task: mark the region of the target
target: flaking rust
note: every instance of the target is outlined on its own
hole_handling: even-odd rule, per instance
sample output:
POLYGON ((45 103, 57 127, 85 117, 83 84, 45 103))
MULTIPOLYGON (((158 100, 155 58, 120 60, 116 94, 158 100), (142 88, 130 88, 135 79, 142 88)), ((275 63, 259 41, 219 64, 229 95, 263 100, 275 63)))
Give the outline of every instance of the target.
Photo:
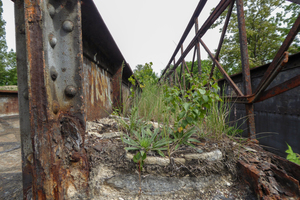
POLYGON ((260 147, 256 143, 251 145, 256 149, 247 149, 253 152, 249 153, 241 152, 241 156, 237 164, 240 180, 248 184, 257 195, 259 199, 267 200, 284 199, 300 199, 300 188, 299 184, 300 174, 300 166, 287 160, 273 154, 265 151, 260 147))
MULTIPOLYGON (((23 181, 23 193, 24 199, 80 199, 88 197, 88 188, 89 166, 88 161, 84 147, 85 125, 83 86, 83 67, 82 44, 81 34, 80 1, 76 0, 68 0, 58 1, 54 0, 40 1, 19 0, 15 2, 16 10, 24 13, 25 37, 18 36, 17 48, 26 47, 26 57, 24 63, 18 61, 18 68, 26 66, 30 76, 20 79, 19 84, 28 86, 28 95, 19 98, 20 101, 28 100, 30 137, 22 137, 23 181)), ((25 115, 20 111, 20 120, 27 120, 25 115)), ((17 25, 22 23, 22 18, 18 17, 17 25)), ((25 127, 21 123, 21 132, 25 127)), ((25 75, 19 73, 20 77, 25 75)), ((20 54, 16 56, 22 58, 20 54)))

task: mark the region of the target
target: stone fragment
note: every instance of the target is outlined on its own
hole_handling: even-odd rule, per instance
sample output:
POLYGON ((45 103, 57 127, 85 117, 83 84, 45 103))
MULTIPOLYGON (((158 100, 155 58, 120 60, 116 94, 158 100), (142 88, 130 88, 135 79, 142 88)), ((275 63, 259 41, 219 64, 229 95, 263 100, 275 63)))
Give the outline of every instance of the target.
POLYGON ((186 160, 183 158, 174 158, 174 162, 177 164, 185 164, 186 160))
POLYGON ((95 136, 99 138, 102 138, 102 135, 97 132, 91 131, 90 132, 89 130, 88 135, 95 136))
POLYGON ((167 166, 170 162, 171 161, 167 158, 153 157, 147 157, 144 161, 145 164, 154 165, 167 166))
POLYGON ((244 145, 244 149, 247 151, 251 152, 255 152, 256 154, 257 151, 249 147, 245 146, 244 145))
POLYGON ((197 159, 204 160, 213 161, 217 161, 222 159, 222 152, 218 149, 216 150, 215 150, 211 152, 207 152, 199 154, 189 154, 185 155, 185 159, 188 160, 194 160, 192 159, 199 160, 197 159))
MULTIPOLYGON (((155 165, 166 166, 170 163, 170 159, 169 158, 165 158, 150 156, 149 156, 144 160, 144 164, 151 165, 155 165)), ((185 164, 186 160, 183 158, 174 158, 174 162, 177 164, 185 164)), ((126 155, 126 159, 131 160, 132 160, 134 155, 133 154, 127 153, 126 155)))
POLYGON ((122 132, 110 132, 106 133, 103 133, 102 136, 103 139, 107 139, 119 137, 121 136, 122 132))

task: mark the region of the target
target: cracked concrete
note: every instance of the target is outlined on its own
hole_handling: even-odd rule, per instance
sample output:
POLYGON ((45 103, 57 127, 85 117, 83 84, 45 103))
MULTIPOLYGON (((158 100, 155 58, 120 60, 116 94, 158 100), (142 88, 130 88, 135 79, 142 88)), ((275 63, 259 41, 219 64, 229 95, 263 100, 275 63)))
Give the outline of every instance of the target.
POLYGON ((22 199, 22 182, 21 149, 20 140, 19 119, 19 115, 14 116, 0 117, 0 199, 6 200, 18 199, 22 199))

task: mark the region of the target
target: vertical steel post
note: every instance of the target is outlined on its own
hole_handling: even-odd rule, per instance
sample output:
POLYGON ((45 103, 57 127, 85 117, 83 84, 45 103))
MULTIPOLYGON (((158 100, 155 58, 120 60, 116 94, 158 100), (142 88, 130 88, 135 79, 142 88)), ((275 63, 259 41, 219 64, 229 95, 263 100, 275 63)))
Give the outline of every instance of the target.
POLYGON ((113 76, 112 78, 113 96, 112 95, 113 101, 113 108, 121 108, 122 104, 122 78, 123 66, 121 66, 116 72, 113 76))
MULTIPOLYGON (((199 79, 200 79, 202 72, 201 61, 200 46, 199 42, 197 41, 196 45, 197 53, 197 57, 198 71, 198 75, 199 79)), ((195 18, 195 34, 197 35, 199 28, 198 22, 198 18, 195 18)))
MULTIPOLYGON (((186 90, 185 75, 184 76, 185 72, 185 67, 184 66, 185 62, 183 58, 181 68, 181 73, 182 71, 181 75, 183 78, 183 89, 186 90)), ((183 52, 183 44, 181 47, 181 55, 183 52)))
MULTIPOLYGON (((244 87, 245 91, 243 92, 247 95, 251 95, 252 93, 251 79, 250 74, 249 59, 248 55, 247 38, 245 20, 244 16, 243 1, 241 0, 236 0, 237 7, 238 23, 239 32, 240 48, 241 54, 242 68, 244 87)), ((250 139, 255 139, 256 137, 255 123, 254 114, 254 105, 252 104, 245 104, 246 110, 246 115, 248 116, 247 120, 248 130, 248 135, 250 139)))
POLYGON ((85 118, 83 88, 83 64, 81 18, 81 0, 48 0, 44 1, 38 0, 15 0, 18 75, 20 114, 20 122, 22 150, 23 184, 23 199, 81 199, 88 198, 88 188, 89 166, 86 152, 84 148, 85 130, 85 118))
MULTIPOLYGON (((174 82, 174 86, 176 86, 176 72, 177 74, 176 68, 173 73, 174 73, 174 78, 173 76, 174 82)), ((176 61, 175 62, 175 57, 173 60, 173 64, 175 65, 176 61)))

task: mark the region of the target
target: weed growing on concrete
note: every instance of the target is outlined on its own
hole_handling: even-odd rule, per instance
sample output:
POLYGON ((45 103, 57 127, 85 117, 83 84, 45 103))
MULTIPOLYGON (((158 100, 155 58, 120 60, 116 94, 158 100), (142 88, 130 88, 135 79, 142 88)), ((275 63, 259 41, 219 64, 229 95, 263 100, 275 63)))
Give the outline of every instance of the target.
POLYGON ((291 146, 287 144, 288 148, 285 152, 288 154, 286 159, 299 165, 300 165, 300 155, 294 152, 293 151, 291 146))

